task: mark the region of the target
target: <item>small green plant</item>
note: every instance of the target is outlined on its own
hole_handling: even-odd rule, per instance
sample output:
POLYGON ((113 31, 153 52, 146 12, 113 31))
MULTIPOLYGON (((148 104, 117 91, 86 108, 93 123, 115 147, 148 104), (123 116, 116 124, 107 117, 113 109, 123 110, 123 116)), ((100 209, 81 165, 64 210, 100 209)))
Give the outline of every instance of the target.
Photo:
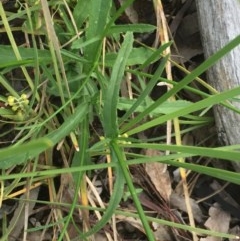
POLYGON ((15 112, 22 113, 26 113, 26 111, 28 107, 29 101, 26 94, 23 94, 19 97, 21 98, 12 97, 14 96, 9 96, 7 99, 7 104, 12 107, 10 108, 15 112))
POLYGON ((22 94, 19 98, 12 96, 7 96, 9 97, 5 100, 5 98, 0 98, 5 101, 2 104, 3 105, 0 111, 0 115, 4 118, 10 119, 16 121, 24 121, 28 119, 29 115, 29 101, 26 94, 22 94))

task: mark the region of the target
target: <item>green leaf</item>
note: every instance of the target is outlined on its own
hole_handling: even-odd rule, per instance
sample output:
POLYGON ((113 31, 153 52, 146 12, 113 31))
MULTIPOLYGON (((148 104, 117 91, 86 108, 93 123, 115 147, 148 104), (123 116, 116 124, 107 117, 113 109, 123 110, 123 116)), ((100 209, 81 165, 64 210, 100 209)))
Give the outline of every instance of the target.
POLYGON ((107 35, 117 34, 127 32, 142 33, 151 32, 155 30, 156 28, 157 27, 149 24, 127 24, 125 25, 117 25, 113 26, 108 30, 107 35))
MULTIPOLYGON (((149 114, 153 115, 154 116, 158 116, 162 114, 168 114, 176 111, 183 108, 190 106, 192 103, 188 101, 182 100, 179 100, 175 101, 167 101, 163 103, 151 112, 149 114)), ((118 108, 119 110, 123 110, 127 111, 136 103, 136 99, 119 98, 118 108)), ((139 105, 138 105, 134 112, 142 112, 149 106, 143 105, 145 104, 141 104, 139 105)), ((149 104, 152 104, 153 102, 154 101, 150 101, 149 104)))
POLYGON ((24 144, 21 145, 4 148, 0 150, 0 167, 1 169, 5 169, 17 164, 20 164, 28 160, 33 158, 39 154, 43 151, 46 150, 54 145, 54 144, 50 139, 46 138, 42 138, 40 139, 31 141, 31 142, 24 144))
POLYGON ((89 4, 89 0, 82 0, 80 1, 75 1, 77 2, 74 8, 73 12, 73 16, 78 29, 80 29, 82 26, 84 22, 87 18, 89 16, 89 12, 91 8, 91 5, 89 4))
MULTIPOLYGON (((142 64, 152 55, 153 51, 153 50, 142 47, 138 47, 140 48, 133 48, 131 52, 130 53, 129 57, 127 61, 127 65, 130 66, 135 65, 142 64)), ((108 53, 106 54, 105 65, 108 66, 113 66, 118 56, 118 53, 108 53)))
POLYGON ((111 78, 109 84, 109 86, 104 90, 103 91, 104 100, 103 115, 103 125, 106 137, 110 138, 114 138, 118 135, 117 114, 117 107, 119 95, 120 85, 122 81, 124 74, 125 69, 127 62, 127 60, 130 54, 132 48, 133 38, 133 34, 129 32, 125 35, 125 38, 116 60, 113 67, 111 78))
MULTIPOLYGON (((22 65, 34 65, 34 59, 35 53, 33 48, 28 48, 18 47, 18 49, 20 53, 22 59, 20 60, 17 59, 11 46, 1 45, 0 46, 0 57, 1 55, 0 62, 0 68, 17 66, 22 65)), ((41 63, 50 63, 51 61, 51 57, 49 51, 45 50, 37 50, 38 54, 38 61, 41 63)))
POLYGON ((91 41, 91 39, 100 37, 100 40, 96 41, 85 48, 85 54, 87 59, 91 62, 92 62, 96 61, 96 57, 97 57, 100 50, 100 48, 103 36, 103 33, 108 21, 110 9, 111 9, 112 1, 110 0, 99 0, 97 1, 93 0, 89 0, 90 9, 88 26, 86 30, 86 41, 91 41))
POLYGON ((73 42, 71 48, 72 49, 81 49, 85 47, 100 41, 101 39, 101 37, 99 36, 95 37, 94 37, 87 41, 82 38, 78 39, 74 41, 73 42))

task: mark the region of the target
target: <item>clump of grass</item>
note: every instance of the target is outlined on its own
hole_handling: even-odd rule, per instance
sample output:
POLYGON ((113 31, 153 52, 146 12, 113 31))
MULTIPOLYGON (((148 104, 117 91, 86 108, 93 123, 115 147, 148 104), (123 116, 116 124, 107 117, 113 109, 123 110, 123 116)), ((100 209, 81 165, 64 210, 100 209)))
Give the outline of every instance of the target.
MULTIPOLYGON (((238 37, 179 82, 164 78, 164 70, 169 57, 163 53, 171 45, 171 42, 155 48, 135 44, 134 33, 154 31, 155 27, 147 24, 116 25, 115 21, 133 1, 126 1, 120 9, 116 10, 111 0, 87 1, 62 1, 58 2, 42 0, 22 3, 17 12, 5 12, 0 1, 0 12, 3 25, 11 45, 0 45, 1 56, 5 56, 0 61, 1 72, 0 79, 2 87, 0 116, 3 133, 1 137, 8 145, 0 150, 1 186, 1 202, 14 197, 18 197, 18 193, 14 194, 16 188, 25 187, 27 200, 31 189, 37 184, 48 186, 49 200, 43 203, 52 206, 67 207, 68 213, 53 208, 49 220, 37 229, 45 232, 50 229, 59 233, 58 240, 71 240, 69 226, 75 226, 76 235, 86 240, 92 235, 97 233, 113 218, 112 224, 114 228, 114 214, 120 213, 123 215, 140 219, 149 241, 155 239, 149 224, 150 221, 194 232, 227 238, 232 236, 150 217, 144 211, 137 194, 129 170, 130 165, 151 162, 160 162, 177 166, 239 184, 239 174, 228 171, 182 162, 186 157, 203 156, 236 161, 239 155, 236 146, 216 148, 164 144, 166 136, 160 136, 154 140, 149 139, 144 141, 138 139, 138 134, 157 126, 165 127, 167 122, 177 118, 189 125, 181 126, 180 133, 173 133, 172 137, 180 136, 188 131, 212 124, 212 120, 206 113, 210 106, 221 104, 232 108, 226 101, 239 94, 240 88, 214 94, 208 94, 187 86, 196 78, 232 49, 240 43, 240 38, 238 37), (111 195, 106 210, 96 208, 89 200, 87 180, 91 175, 91 170, 108 169, 109 184, 111 195), (119 206, 125 191, 125 184, 129 190, 137 210, 137 214, 127 211, 120 211, 119 206), (160 151, 169 151, 169 155, 151 157, 129 154, 128 149, 156 149, 160 151), (150 98, 151 92, 159 82, 164 84, 171 83, 173 87, 155 101, 150 98), (177 98, 177 94, 184 89, 199 94, 201 100, 195 103, 177 98), (8 78, 15 71, 20 71, 23 80, 18 86, 8 78), (65 189, 72 190, 71 205, 60 199, 65 189), (11 28, 8 20, 13 21, 18 18, 23 20, 18 29, 23 33, 16 32, 11 28), (89 210, 94 210, 100 221, 93 226, 90 221, 89 210), (20 46, 16 37, 21 34, 25 34, 27 46, 20 46), (78 224, 79 220, 73 218, 77 209, 81 214, 82 229, 78 224), (102 158, 104 155, 109 162, 100 164, 92 162, 102 158), (54 180, 57 176, 61 177, 60 189, 56 188, 54 180), (14 108, 22 99, 27 102, 14 108), (148 71, 153 65, 157 68, 152 72, 148 71), (176 97, 176 101, 169 101, 172 96, 176 97), (10 134, 6 127, 8 124, 11 129, 10 134), (123 115, 119 116, 118 111, 123 111, 123 115), (94 122, 99 126, 94 129, 94 122), (124 91, 124 85, 129 89, 124 91), (101 218, 100 211, 104 211, 101 218)), ((2 227, 3 237, 10 235, 12 227, 2 227)), ((25 224, 24 229, 31 232, 37 231, 25 224)), ((31 200, 39 204, 41 200, 31 200)))

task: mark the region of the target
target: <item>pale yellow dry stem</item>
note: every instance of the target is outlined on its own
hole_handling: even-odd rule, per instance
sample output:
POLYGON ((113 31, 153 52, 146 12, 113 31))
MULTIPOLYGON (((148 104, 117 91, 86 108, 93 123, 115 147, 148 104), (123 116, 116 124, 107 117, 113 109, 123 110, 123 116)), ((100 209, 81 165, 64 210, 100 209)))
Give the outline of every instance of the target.
POLYGON ((74 41, 75 40, 80 38, 80 35, 84 32, 82 31, 79 32, 77 26, 77 25, 70 9, 67 2, 64 0, 63 0, 66 8, 71 20, 73 26, 76 33, 76 35, 69 40, 69 41, 65 43, 61 46, 62 48, 68 45, 74 41))
POLYGON ((79 38, 83 32, 84 31, 81 31, 79 32, 68 41, 60 46, 63 48, 69 45, 74 41, 77 39, 79 39, 79 38))
POLYGON ((29 35, 25 32, 24 31, 25 41, 25 45, 29 48, 31 46, 29 38, 29 35))
MULTIPOLYGON (((157 46, 159 41, 160 39, 161 44, 163 44, 169 42, 169 40, 167 28, 167 24, 161 1, 159 0, 155 0, 154 3, 157 20, 157 26, 158 40, 154 42, 157 46)), ((167 122, 167 138, 166 142, 167 144, 171 144, 171 139, 172 125, 172 121, 170 120, 168 121, 167 122)), ((167 76, 167 79, 171 80, 172 78, 171 67, 171 63, 169 62, 167 62, 165 67, 167 76)), ((167 48, 164 52, 163 54, 166 55, 170 54, 170 48, 167 48)), ((175 100, 174 95, 170 100, 170 101, 174 101, 175 100)), ((168 89, 172 88, 172 86, 171 85, 167 85, 168 89)), ((169 151, 166 151, 166 154, 169 154, 169 151)))
MULTIPOLYGON (((108 181, 110 194, 112 195, 113 189, 113 175, 112 168, 110 167, 108 167, 108 181)), ((117 241, 117 235, 116 220, 115 214, 113 214, 112 217, 112 227, 114 239, 114 241, 117 241)), ((107 163, 111 163, 111 160, 110 155, 108 155, 106 156, 107 160, 107 163)))
POLYGON ((2 203, 4 194, 4 182, 2 181, 0 181, 0 209, 2 207, 2 203))
MULTIPOLYGON (((51 216, 53 209, 51 209, 50 213, 49 213, 45 222, 44 221, 44 225, 46 225, 46 227, 44 227, 39 238, 40 241, 44 240, 45 235, 47 231, 47 227, 50 223, 52 218, 52 214, 51 216)), ((52 238, 52 240, 56 240, 54 238, 54 233, 52 238)))
MULTIPOLYGON (((22 189, 8 195, 3 198, 5 199, 9 199, 16 198, 18 196, 24 194, 22 193, 26 193, 27 189, 26 188, 22 188, 22 189)), ((42 183, 40 182, 36 182, 38 183, 32 183, 30 187, 29 186, 29 190, 35 189, 36 188, 42 185, 42 183)))
MULTIPOLYGON (((102 201, 101 197, 99 195, 98 191, 97 191, 95 186, 93 182, 87 177, 86 176, 86 180, 88 185, 92 192, 98 203, 101 208, 105 208, 105 206, 103 202, 102 201)), ((97 207, 97 206, 90 193, 88 195, 89 204, 90 202, 91 206, 92 207, 97 207)), ((101 220, 102 217, 99 211, 95 211, 95 213, 98 219, 101 220)), ((107 237, 109 241, 113 241, 112 237, 111 236, 108 232, 105 232, 106 236, 107 237)))
MULTIPOLYGON (((161 0, 154 0, 155 12, 156 10, 157 24, 160 42, 163 44, 169 42, 168 29, 167 23, 164 12, 161 0)), ((190 225, 195 228, 195 223, 190 202, 189 192, 186 177, 186 173, 185 169, 181 168, 180 167, 180 172, 183 184, 183 188, 184 192, 186 206, 187 208, 190 225)), ((173 122, 175 134, 175 140, 177 145, 181 145, 181 140, 180 127, 179 120, 178 118, 174 118, 173 122)), ((171 125, 172 125, 171 121, 167 121, 167 144, 171 144, 171 125)), ((168 61, 165 68, 166 69, 167 79, 172 80, 171 63, 172 62, 168 61)), ((166 56, 166 55, 170 55, 171 51, 169 46, 163 54, 166 56)), ((195 241, 199 240, 195 232, 192 232, 193 238, 194 241, 195 241)), ((176 101, 175 96, 172 96, 169 101, 176 101)), ((182 157, 181 159, 180 157, 179 162, 183 162, 185 161, 182 157)), ((168 88, 172 88, 172 86, 168 85, 168 88)))
POLYGON ((63 0, 64 4, 66 8, 72 23, 76 34, 77 37, 78 35, 78 39, 79 38, 77 25, 74 18, 72 14, 72 12, 69 7, 67 2, 65 1, 67 0, 63 0))
POLYGON ((105 71, 104 73, 105 69, 105 64, 106 50, 106 38, 103 38, 103 41, 102 46, 103 44, 102 51, 102 74, 104 77, 105 71))
POLYGON ((131 84, 132 76, 132 74, 128 72, 126 73, 127 77, 126 75, 126 80, 128 91, 129 99, 133 99, 132 82, 131 84))
MULTIPOLYGON (((82 178, 80 187, 81 193, 81 202, 83 206, 87 207, 89 205, 88 198, 87 183, 86 179, 87 179, 85 172, 82 178)), ((83 229, 86 233, 90 228, 89 215, 89 211, 87 209, 83 209, 82 212, 83 225, 83 229)))
MULTIPOLYGON (((49 45, 52 56, 53 63, 54 62, 56 58, 60 67, 62 78, 60 78, 60 74, 57 69, 56 66, 54 64, 56 77, 60 87, 61 87, 61 79, 63 79, 67 92, 69 99, 71 99, 71 95, 65 70, 64 63, 61 54, 61 48, 55 31, 53 25, 53 23, 48 5, 47 0, 41 0, 41 4, 44 18, 46 26, 47 33, 49 41, 49 45)), ((76 143, 72 137, 76 135, 72 131, 70 137, 75 147, 77 145, 76 150, 80 150, 77 144, 76 143)), ((63 93, 61 95, 61 100, 64 105, 65 101, 63 93)), ((72 111, 73 113, 74 111, 74 107, 72 102, 71 100, 70 104, 72 111)), ((76 25, 74 21, 73 22, 73 23, 76 28, 76 25)))
MULTIPOLYGON (((45 22, 46 26, 47 34, 49 41, 49 47, 53 49, 57 59, 60 66, 62 77, 65 83, 64 82, 68 94, 70 98, 71 96, 66 75, 63 59, 62 58, 60 49, 61 49, 58 39, 53 26, 53 22, 51 16, 47 1, 45 0, 41 0, 42 9, 45 22)), ((73 104, 71 103, 72 110, 74 110, 73 104)), ((63 104, 65 102, 64 98, 63 100, 63 104)), ((57 75, 57 73, 59 71, 55 71, 57 75)), ((53 55, 53 59, 54 61, 54 57, 53 55)))
MULTIPOLYGON (((29 211, 29 202, 26 202, 25 206, 24 207, 24 230, 27 230, 28 228, 29 211)), ((32 180, 29 177, 26 182, 26 193, 25 193, 27 201, 28 200, 30 200, 30 189, 32 180)), ((27 232, 23 232, 23 241, 26 241, 27 237, 27 232)), ((27 167, 27 171, 28 173, 31 172, 31 168, 28 162, 27 167)), ((34 205, 33 203, 32 205, 34 205)))
MULTIPOLYGON (((128 92, 128 97, 129 99, 133 99, 133 93, 131 79, 132 81, 132 74, 128 72, 127 71, 126 77, 126 81, 128 92)), ((134 113, 132 113, 132 118, 133 118, 135 117, 134 113)))

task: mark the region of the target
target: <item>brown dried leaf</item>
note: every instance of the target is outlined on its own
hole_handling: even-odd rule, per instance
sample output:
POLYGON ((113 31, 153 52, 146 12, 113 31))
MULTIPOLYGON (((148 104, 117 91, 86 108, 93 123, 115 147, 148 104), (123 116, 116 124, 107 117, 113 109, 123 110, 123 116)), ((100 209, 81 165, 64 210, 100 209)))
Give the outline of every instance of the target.
POLYGON ((229 233, 237 236, 236 237, 235 239, 229 239, 229 241, 239 241, 240 233, 240 226, 238 225, 235 226, 229 230, 229 233))
MULTIPOLYGON (((153 229, 153 233, 155 237, 156 241, 164 240, 165 241, 170 241, 172 240, 170 228, 166 226, 156 223, 152 222, 151 225, 153 229)), ((121 222, 126 222, 143 233, 145 233, 145 231, 140 220, 132 217, 128 217, 121 215, 116 215, 116 218, 121 222)), ((127 228, 130 229, 130 227, 127 228)))
MULTIPOLYGON (((176 193, 172 193, 170 197, 170 203, 172 207, 177 208, 182 211, 187 212, 186 204, 185 202, 185 198, 176 193)), ((195 220, 200 223, 201 222, 203 221, 203 217, 204 217, 200 208, 196 202, 195 200, 190 198, 190 203, 193 215, 195 220)))
POLYGON ((144 233, 144 231, 141 221, 138 219, 133 217, 129 217, 121 215, 116 215, 116 217, 119 221, 120 222, 126 222, 128 223, 143 233, 144 233))
POLYGON ((163 241, 161 240, 167 241, 171 241, 173 240, 173 236, 172 238, 170 227, 162 225, 161 225, 158 223, 152 223, 152 225, 154 228, 154 232, 153 232, 156 239, 156 241, 163 241))
MULTIPOLYGON (((214 231, 225 233, 228 232, 229 228, 230 220, 231 219, 230 214, 222 210, 218 207, 217 203, 215 203, 209 210, 209 214, 210 216, 204 225, 211 230, 214 231)), ((219 237, 210 237, 210 236, 200 240, 203 241, 220 241, 223 240, 219 237)))
MULTIPOLYGON (((42 232, 40 231, 33 231, 35 232, 30 232, 27 237, 27 241, 37 241, 42 240, 42 232)), ((48 241, 52 240, 52 235, 50 233, 46 232, 44 236, 44 241, 48 241)))
MULTIPOLYGON (((168 170, 167 169, 167 164, 159 163, 146 163, 145 166, 145 170, 149 177, 151 181, 154 185, 159 194, 167 201, 168 201, 172 191, 171 182, 168 170)), ((146 155, 149 156, 153 156, 162 155, 160 154, 162 153, 157 150, 149 149, 147 150, 146 151, 146 155)))

